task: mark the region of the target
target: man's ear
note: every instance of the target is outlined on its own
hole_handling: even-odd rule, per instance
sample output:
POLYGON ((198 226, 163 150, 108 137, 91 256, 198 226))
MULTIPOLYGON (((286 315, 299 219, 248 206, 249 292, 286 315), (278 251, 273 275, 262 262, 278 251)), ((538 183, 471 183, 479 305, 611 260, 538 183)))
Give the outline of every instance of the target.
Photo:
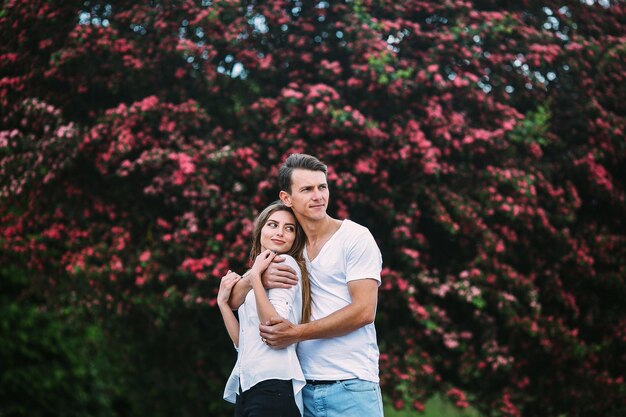
POLYGON ((288 207, 292 207, 291 199, 290 195, 286 192, 282 190, 279 193, 279 197, 282 202, 288 207))

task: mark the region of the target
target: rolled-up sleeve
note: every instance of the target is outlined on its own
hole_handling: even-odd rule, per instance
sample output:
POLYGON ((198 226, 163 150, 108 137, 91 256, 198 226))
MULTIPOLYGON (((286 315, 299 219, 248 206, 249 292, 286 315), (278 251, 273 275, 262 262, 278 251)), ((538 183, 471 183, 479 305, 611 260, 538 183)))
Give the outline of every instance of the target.
POLYGON ((301 272, 299 266, 293 258, 285 255, 285 263, 295 270, 300 284, 287 288, 279 288, 268 290, 268 298, 270 302, 274 307, 279 315, 283 318, 288 319, 296 298, 301 290, 300 279, 301 281, 301 272))

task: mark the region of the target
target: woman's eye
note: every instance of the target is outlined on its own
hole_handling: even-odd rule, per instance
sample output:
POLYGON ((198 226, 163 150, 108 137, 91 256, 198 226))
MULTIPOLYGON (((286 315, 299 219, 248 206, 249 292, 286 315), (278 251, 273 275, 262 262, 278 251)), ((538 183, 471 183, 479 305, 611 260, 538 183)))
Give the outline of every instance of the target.
POLYGON ((286 230, 290 232, 294 232, 295 230, 295 228, 291 226, 287 226, 289 227, 286 227, 286 230))

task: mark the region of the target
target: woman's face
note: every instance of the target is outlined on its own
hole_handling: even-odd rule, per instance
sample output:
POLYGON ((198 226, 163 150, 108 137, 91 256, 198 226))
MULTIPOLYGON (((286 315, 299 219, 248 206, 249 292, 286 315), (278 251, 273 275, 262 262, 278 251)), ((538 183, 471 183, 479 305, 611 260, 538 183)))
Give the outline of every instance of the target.
POLYGON ((288 252, 291 248, 296 237, 296 222, 294 216, 290 213, 282 209, 271 214, 261 230, 261 237, 260 241, 262 250, 268 249, 280 253, 288 252))

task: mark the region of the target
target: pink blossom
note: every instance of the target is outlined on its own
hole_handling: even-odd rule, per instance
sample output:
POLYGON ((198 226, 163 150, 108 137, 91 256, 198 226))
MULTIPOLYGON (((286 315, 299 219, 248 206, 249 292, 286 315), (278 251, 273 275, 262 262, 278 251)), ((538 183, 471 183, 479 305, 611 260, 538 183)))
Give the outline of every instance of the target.
POLYGON ((147 262, 151 257, 151 253, 149 250, 145 250, 139 257, 139 261, 143 263, 147 262))

